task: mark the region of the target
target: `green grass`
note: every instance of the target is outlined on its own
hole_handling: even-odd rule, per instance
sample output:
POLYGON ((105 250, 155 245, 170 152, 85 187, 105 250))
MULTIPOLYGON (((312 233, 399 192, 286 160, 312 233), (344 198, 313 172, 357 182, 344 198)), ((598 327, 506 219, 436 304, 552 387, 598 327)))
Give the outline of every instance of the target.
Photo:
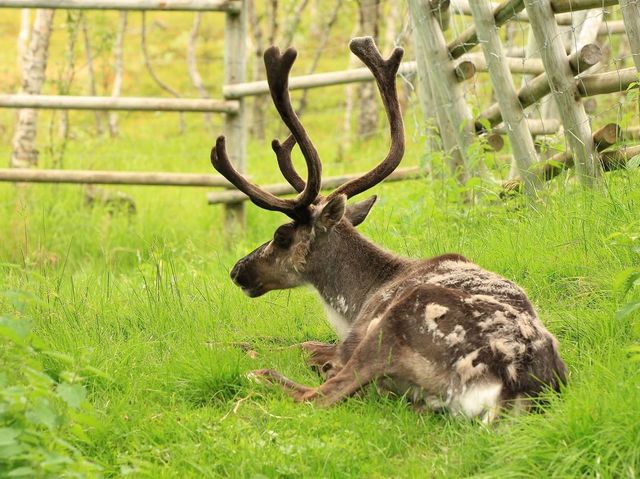
MULTIPOLYGON (((372 391, 327 410, 294 403, 277 390, 248 382, 245 372, 270 366, 304 383, 318 383, 294 343, 335 338, 313 293, 304 289, 271 293, 254 301, 245 297, 227 278, 234 261, 268 238, 284 217, 249 206, 247 230, 242 235, 226 239, 221 208, 205 205, 203 189, 121 187, 136 199, 137 215, 86 206, 79 186, 34 185, 17 190, 12 184, 0 186, 0 478, 16 468, 27 476, 242 477, 637 477, 640 471, 640 369, 627 348, 639 342, 638 314, 617 318, 615 312, 638 297, 638 287, 623 295, 620 272, 637 271, 640 258, 640 178, 636 170, 609 174, 600 190, 584 191, 560 177, 532 203, 499 200, 495 187, 481 182, 474 187, 475 203, 466 202, 469 193, 448 181, 420 180, 376 187, 380 200, 360 230, 379 244, 402 255, 420 258, 455 251, 521 284, 537 307, 544 322, 557 337, 570 372, 569 384, 560 397, 553 397, 543 413, 504 419, 491 427, 445 415, 417 414, 403 400, 383 397, 372 391), (256 355, 247 355, 238 343, 249 343, 256 355)), ((74 138, 68 144, 63 166, 73 168, 210 172, 207 158, 213 135, 203 128, 201 115, 187 115, 189 131, 179 136, 175 114, 122 114, 122 135, 116 140, 94 136, 89 113, 71 113, 74 138)), ((323 156, 326 174, 365 170, 377 162, 386 147, 385 134, 351 147, 342 162, 337 160, 336 125, 341 125, 341 87, 313 92, 305 121, 323 156)), ((268 143, 252 140, 249 145, 250 173, 261 182, 279 181, 268 143)), ((43 113, 40 126, 41 166, 52 166, 60 147, 51 113, 43 113)), ((422 137, 413 105, 406 113, 408 146, 403 167, 422 163, 422 137)), ((188 29, 190 15, 153 16, 170 22, 166 50, 182 56, 185 39, 177 34, 188 29)), ((158 94, 144 77, 133 53, 127 94, 158 94)), ((13 115, 0 111, 0 156, 8 159, 13 115)), ((15 56, 9 47, 0 53, 2 78, 16 81, 10 66, 15 56)), ((113 26, 114 14, 95 14, 97 35, 113 26)), ((322 69, 339 68, 347 57, 335 50, 322 69)), ((0 25, 11 27, 4 38, 14 39, 17 16, 12 13, 0 25)), ((343 25, 331 48, 343 48, 350 27, 343 25)), ((210 51, 217 50, 216 23, 209 23, 210 51)), ((60 56, 65 42, 59 27, 53 53, 60 56)), ((186 74, 173 79, 187 90, 186 74)), ((161 65, 166 76, 176 56, 161 65)), ((207 66, 213 84, 219 69, 207 66)), ((281 135, 273 120, 269 134, 281 135)))
POLYGON ((548 192, 530 206, 484 200, 472 207, 444 198, 457 192, 444 184, 416 181, 378 188, 381 200, 361 230, 388 249, 419 258, 454 250, 520 283, 529 293, 547 326, 557 335, 571 373, 569 387, 540 414, 508 419, 488 429, 476 423, 442 415, 416 414, 405 402, 370 392, 327 411, 293 403, 280 392, 247 382, 246 371, 271 366, 301 381, 315 384, 318 380, 304 367, 302 354, 289 346, 308 339, 330 340, 334 338, 311 291, 273 292, 255 301, 244 297, 229 281, 227 271, 238 257, 269 236, 282 217, 250 207, 248 231, 225 248, 220 229, 220 209, 203 205, 202 196, 175 190, 133 189, 140 209, 135 217, 84 207, 77 187, 34 186, 24 191, 18 207, 13 186, 1 187, 2 230, 10 232, 1 244, 0 290, 26 292, 38 299, 27 299, 20 314, 5 297, 3 311, 33 318, 35 335, 50 349, 71 357, 66 361, 36 352, 49 376, 61 382, 71 371, 88 392, 87 409, 94 420, 81 424, 87 435, 82 440, 70 433, 66 437, 85 459, 100 466, 105 476, 129 473, 142 477, 229 476, 460 477, 464 476, 511 477, 576 476, 635 477, 640 467, 640 371, 624 349, 638 339, 632 316, 618 321, 614 315, 626 300, 612 286, 619 271, 638 265, 638 253, 625 241, 609 239, 614 232, 637 231, 638 176, 623 171, 609 178, 602 191, 561 190, 548 192), (236 344, 248 341, 258 355, 253 359, 236 344))

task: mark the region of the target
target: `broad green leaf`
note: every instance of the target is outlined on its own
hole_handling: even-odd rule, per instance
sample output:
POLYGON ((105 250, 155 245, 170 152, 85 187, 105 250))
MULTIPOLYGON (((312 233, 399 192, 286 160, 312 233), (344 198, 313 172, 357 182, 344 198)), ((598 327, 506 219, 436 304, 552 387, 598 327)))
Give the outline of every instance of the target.
POLYGON ((627 268, 616 275, 613 281, 613 286, 615 290, 620 291, 623 296, 627 294, 630 289, 633 288, 636 281, 640 279, 640 271, 636 269, 632 268, 627 268))
POLYGON ((58 394, 70 407, 74 408, 78 408, 81 404, 86 398, 86 391, 84 387, 80 384, 74 384, 62 383, 57 386, 56 390, 58 394))
POLYGON ((626 318, 635 312, 635 311, 640 309, 640 301, 636 301, 626 305, 622 308, 616 313, 616 319, 620 320, 626 318))
POLYGON ((53 407, 47 399, 39 399, 33 407, 26 412, 24 417, 33 424, 44 425, 51 429, 55 427, 58 419, 58 415, 53 408, 53 407))
POLYGON ((16 439, 20 432, 19 430, 12 428, 2 427, 4 428, 0 428, 0 446, 5 446, 17 443, 15 439, 16 439))
POLYGON ((636 155, 627 161, 626 165, 626 169, 636 169, 640 167, 640 155, 636 155))
POLYGON ((24 451, 24 446, 17 444, 12 444, 14 445, 0 446, 0 459, 9 458, 14 458, 20 454, 24 451))
POLYGON ((35 475, 35 470, 30 467, 21 467, 14 469, 7 474, 7 477, 34 477, 35 475))
POLYGON ((3 336, 19 344, 23 344, 31 331, 32 325, 30 320, 20 319, 4 316, 0 316, 0 336, 3 336))

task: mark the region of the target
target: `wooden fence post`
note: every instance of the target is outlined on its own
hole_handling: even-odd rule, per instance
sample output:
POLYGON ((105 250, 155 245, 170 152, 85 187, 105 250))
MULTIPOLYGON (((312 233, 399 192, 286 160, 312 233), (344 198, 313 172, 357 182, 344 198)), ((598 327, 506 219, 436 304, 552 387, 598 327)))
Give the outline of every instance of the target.
POLYGON ((637 70, 640 74, 640 0, 620 0, 620 4, 626 31, 629 40, 632 56, 637 70))
POLYGON ((519 175, 522 179, 527 193, 533 193, 538 185, 537 177, 531 170, 531 165, 537 163, 538 159, 533 139, 529 130, 522 106, 518 99, 511 73, 503 53, 499 36, 492 12, 489 0, 475 0, 469 3, 474 20, 479 41, 482 46, 494 91, 501 110, 507 133, 509 137, 519 175))
MULTIPOLYGON (((230 85, 244 83, 246 78, 246 4, 244 1, 240 11, 227 11, 225 15, 224 56, 224 85, 230 85)), ((232 163, 239 172, 244 172, 246 168, 246 127, 244 110, 245 106, 244 98, 238 98, 239 106, 236 112, 225 114, 224 129, 229 158, 232 163)), ((243 202, 225 206, 225 225, 228 231, 238 230, 238 228, 244 226, 245 218, 245 211, 243 202)))
POLYGON ((462 88, 456 78, 452 61, 449 55, 443 32, 433 11, 430 2, 422 2, 418 0, 409 0, 409 7, 420 48, 415 54, 425 56, 427 70, 438 119, 444 118, 448 120, 447 125, 440 124, 440 131, 447 129, 453 132, 456 140, 457 152, 462 160, 464 167, 463 176, 473 175, 467 153, 475 138, 472 115, 464 98, 462 88))
POLYGON ((566 134, 568 144, 574 154, 576 172, 581 184, 590 185, 600 176, 601 168, 594 147, 589 120, 584 108, 562 40, 549 0, 525 0, 525 6, 537 44, 542 48, 541 55, 554 98, 557 103, 566 134))

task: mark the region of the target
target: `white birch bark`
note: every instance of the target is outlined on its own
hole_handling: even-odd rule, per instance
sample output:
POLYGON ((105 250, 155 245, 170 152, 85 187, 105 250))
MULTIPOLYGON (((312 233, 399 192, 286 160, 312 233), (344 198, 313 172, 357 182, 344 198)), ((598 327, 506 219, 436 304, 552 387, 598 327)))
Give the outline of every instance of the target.
MULTIPOLYGON (((82 19, 82 29, 87 70, 88 79, 89 93, 92 96, 97 96, 97 92, 93 62, 93 55, 87 21, 86 20, 86 15, 82 19)), ((96 133, 101 136, 104 133, 103 120, 103 112, 94 111, 96 127, 96 133)))
MULTIPOLYGON (((48 50, 54 14, 54 10, 40 9, 36 11, 32 34, 23 69, 23 77, 22 92, 29 94, 39 94, 45 79, 45 75, 48 58, 48 50)), ((18 111, 16 127, 12 142, 13 149, 10 163, 12 167, 19 168, 34 166, 38 161, 38 151, 36 147, 37 119, 37 109, 22 109, 18 111)))
POLYGON ((22 70, 24 66, 25 58, 26 57, 30 31, 30 9, 22 9, 21 12, 20 29, 17 40, 17 61, 18 69, 22 70))
MULTIPOLYGON (((126 33, 127 23, 127 11, 119 11, 119 17, 118 28, 113 48, 114 56, 114 71, 115 73, 111 96, 116 97, 120 96, 122 87, 124 70, 123 51, 124 38, 126 33)), ((118 113, 111 111, 108 118, 110 136, 115 138, 118 134, 118 113)))
MULTIPOLYGON (((366 82, 358 86, 358 103, 359 107, 358 118, 358 126, 357 130, 359 138, 366 138, 371 136, 376 133, 378 121, 378 108, 375 85, 371 82, 366 82)), ((379 35, 380 7, 380 0, 358 0, 359 12, 360 34, 370 36, 377 42, 379 35)))

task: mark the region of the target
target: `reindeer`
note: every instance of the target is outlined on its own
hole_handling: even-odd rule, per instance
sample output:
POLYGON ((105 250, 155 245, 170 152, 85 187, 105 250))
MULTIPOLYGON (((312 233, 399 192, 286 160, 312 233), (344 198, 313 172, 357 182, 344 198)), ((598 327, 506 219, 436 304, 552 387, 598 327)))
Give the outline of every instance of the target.
POLYGON ((282 54, 275 46, 265 50, 264 57, 269 87, 275 107, 290 133, 284 144, 275 139, 272 144, 281 173, 299 194, 294 199, 282 199, 253 184, 235 170, 227 156, 224 136, 219 137, 210 155, 213 167, 261 208, 286 214, 292 221, 277 228, 274 237, 237 262, 230 273, 232 281, 250 297, 257 297, 274 290, 310 285, 317 290, 340 341, 337 345, 308 341, 300 346, 310 354, 309 363, 326 377, 318 388, 298 384, 269 368, 253 372, 252 377, 281 386, 295 401, 310 401, 323 406, 334 405, 374 381, 379 387, 407 397, 419 408, 448 411, 491 422, 502 408, 515 405, 526 408, 546 388, 558 390, 565 381, 566 369, 558 353, 558 343, 554 336, 544 327, 523 290, 510 281, 475 264, 458 254, 448 254, 424 260, 407 259, 382 250, 354 229, 365 220, 377 197, 347 205, 347 200, 375 186, 396 169, 404 153, 404 129, 394 81, 404 52, 398 47, 385 61, 370 37, 352 39, 350 49, 372 72, 381 95, 390 127, 391 144, 386 158, 369 172, 338 187, 326 197, 320 195, 322 165, 318 153, 292 107, 288 91, 288 77, 297 54, 291 47, 282 54), (291 150, 298 144, 307 165, 307 180, 302 180, 291 163, 291 150))

